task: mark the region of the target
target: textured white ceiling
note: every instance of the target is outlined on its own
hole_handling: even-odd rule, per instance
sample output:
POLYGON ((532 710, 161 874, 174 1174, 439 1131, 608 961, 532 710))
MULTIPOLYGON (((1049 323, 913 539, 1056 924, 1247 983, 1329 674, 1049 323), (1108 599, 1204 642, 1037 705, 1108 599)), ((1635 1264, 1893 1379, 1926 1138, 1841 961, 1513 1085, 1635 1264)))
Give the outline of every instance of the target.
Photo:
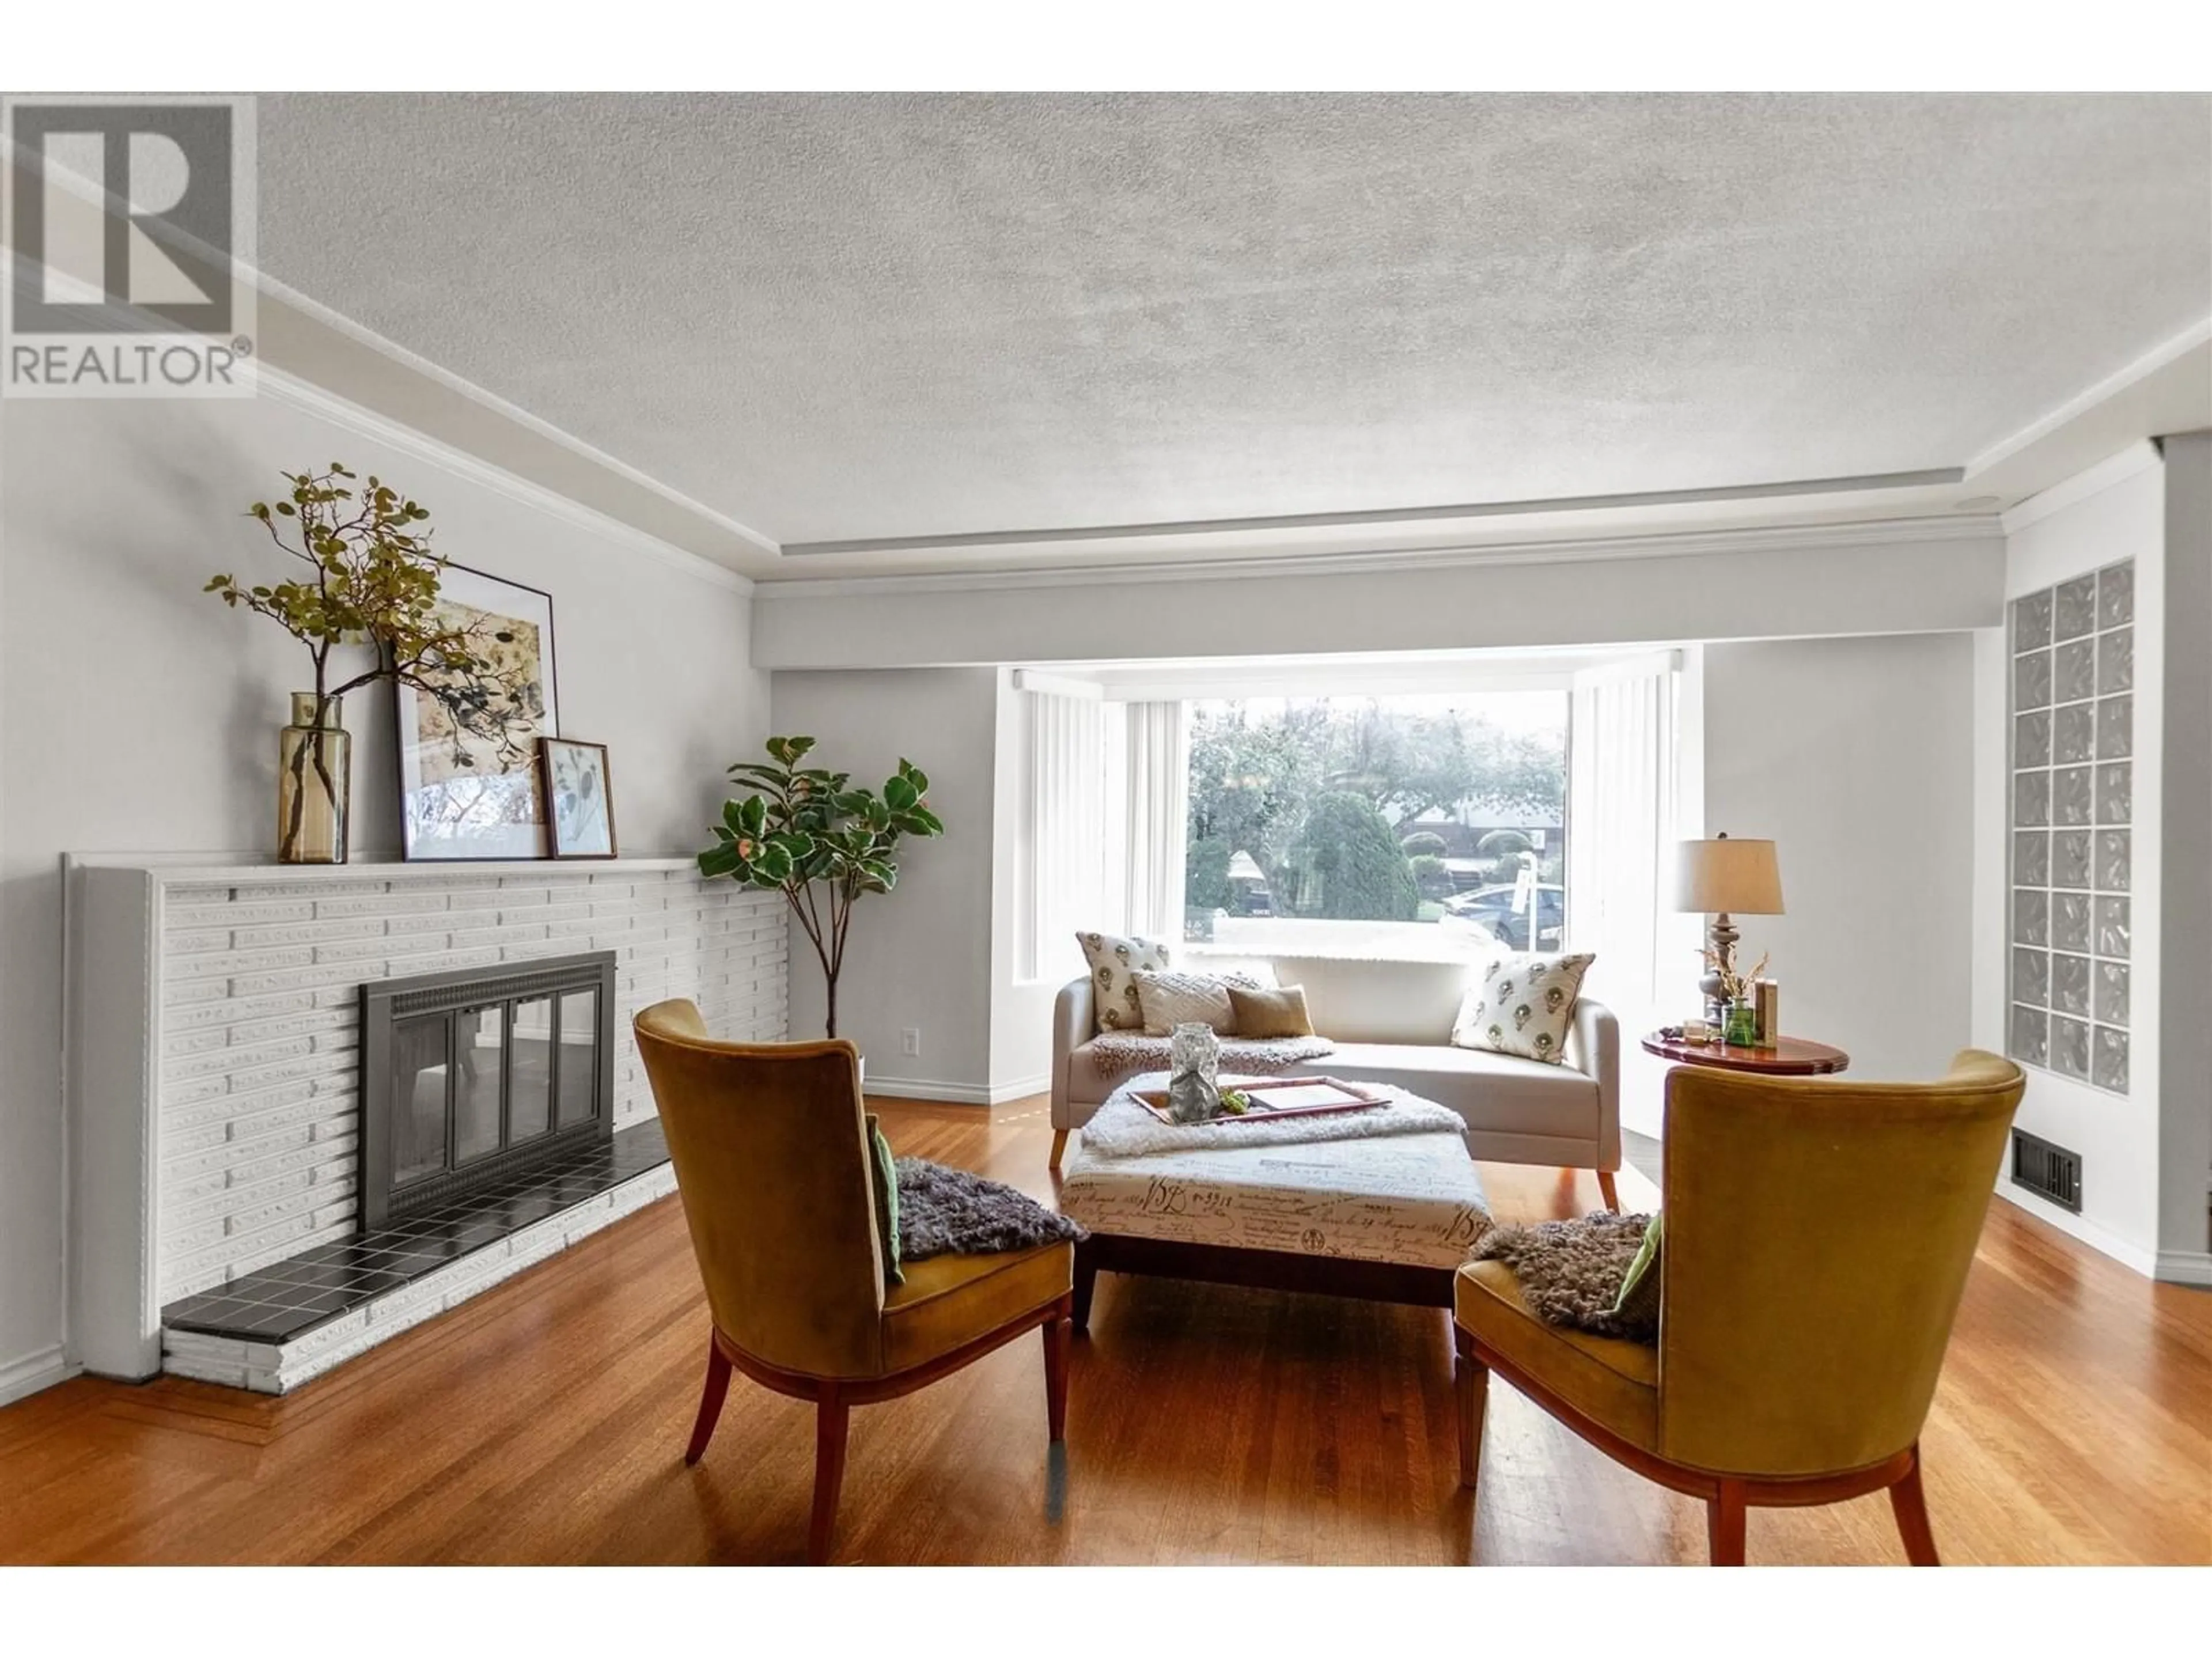
POLYGON ((1681 489, 1960 465, 2212 312, 2212 100, 2202 97, 1090 95, 591 96, 282 95, 261 100, 259 242, 264 267, 289 285, 779 542, 1025 530, 1681 489))

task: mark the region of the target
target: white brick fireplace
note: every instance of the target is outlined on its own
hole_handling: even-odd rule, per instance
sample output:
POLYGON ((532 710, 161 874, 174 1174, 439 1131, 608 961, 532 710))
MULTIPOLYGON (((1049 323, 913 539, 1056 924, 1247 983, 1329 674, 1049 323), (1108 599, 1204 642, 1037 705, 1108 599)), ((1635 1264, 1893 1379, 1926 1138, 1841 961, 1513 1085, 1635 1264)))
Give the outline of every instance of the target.
MULTIPOLYGON (((629 859, 590 864, 204 866, 142 857, 70 860, 68 1094, 71 1115, 71 1297, 73 1341, 88 1370, 142 1378, 162 1369, 161 1308, 356 1229, 358 988, 373 981, 596 951, 617 953, 613 1124, 617 1130, 654 1113, 628 1024, 631 1013, 663 996, 693 997, 715 1033, 737 1040, 781 1040, 786 1029, 786 927, 779 899, 701 879, 690 859, 629 859)), ((479 1262, 454 1281, 477 1289, 504 1275, 479 1262)), ((348 1353, 381 1338, 348 1340, 348 1353)))

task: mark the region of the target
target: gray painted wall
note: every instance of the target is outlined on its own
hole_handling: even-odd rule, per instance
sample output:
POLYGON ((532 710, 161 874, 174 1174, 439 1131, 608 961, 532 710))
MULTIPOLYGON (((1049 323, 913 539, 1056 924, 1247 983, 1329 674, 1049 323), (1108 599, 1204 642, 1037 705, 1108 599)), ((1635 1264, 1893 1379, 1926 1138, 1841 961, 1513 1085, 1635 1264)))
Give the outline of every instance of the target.
MULTIPOLYGON (((723 766, 766 734, 767 679, 747 665, 750 598, 718 572, 641 553, 634 535, 606 532, 268 397, 236 402, 9 402, 0 411, 0 1389, 45 1373, 63 1339, 64 1137, 61 1089, 61 856, 67 851, 264 853, 271 848, 276 737, 289 691, 303 684, 306 653, 265 621, 229 612, 198 590, 211 571, 276 572, 283 559, 241 514, 247 501, 282 489, 276 470, 342 459, 398 482, 432 508, 437 548, 459 562, 550 591, 554 599, 562 732, 610 744, 618 828, 626 853, 689 851, 706 841, 723 766)), ((398 822, 389 696, 351 699, 357 854, 396 847, 398 822)))
MULTIPOLYGON (((1776 840, 1787 915, 1740 919, 1747 963, 1771 951, 1784 1030, 1845 1048, 1855 1079, 1914 1079, 1937 1076, 1969 1038, 1972 939, 1973 656, 1971 636, 1954 634, 1708 646, 1705 653, 1705 831, 1776 840)), ((1684 981, 1695 980, 1695 959, 1684 963, 1684 981)))
MULTIPOLYGON (((814 736, 820 745, 812 759, 876 788, 905 757, 930 775, 929 803, 947 827, 943 839, 906 843, 894 892, 864 897, 854 911, 839 993, 839 1035, 854 1040, 867 1060, 869 1087, 875 1091, 981 1099, 990 1081, 990 976, 994 852, 994 785, 998 675, 989 668, 820 673, 780 672, 772 676, 772 725, 778 734, 814 736), (900 1035, 908 1027, 921 1031, 921 1055, 902 1054, 900 1035)), ((820 1036, 825 1001, 822 974, 810 942, 794 922, 790 933, 791 1030, 795 1038, 820 1036)))

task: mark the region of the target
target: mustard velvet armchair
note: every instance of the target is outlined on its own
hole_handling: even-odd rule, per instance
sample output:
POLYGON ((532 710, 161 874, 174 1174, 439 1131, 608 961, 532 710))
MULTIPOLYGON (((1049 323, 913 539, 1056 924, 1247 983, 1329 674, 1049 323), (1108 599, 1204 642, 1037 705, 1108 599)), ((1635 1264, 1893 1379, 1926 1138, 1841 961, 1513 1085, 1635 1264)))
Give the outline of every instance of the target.
POLYGON ((1927 1085, 1855 1084, 1677 1068, 1666 1079, 1660 1335, 1656 1347, 1565 1330, 1538 1321, 1503 1263, 1468 1263, 1455 1282, 1462 1485, 1476 1485, 1489 1372, 1494 1370, 1584 1438, 1647 1479, 1706 1500, 1711 1559, 1717 1565, 1744 1563, 1746 1507, 1824 1504, 1887 1489, 1910 1561, 1932 1566, 1938 1559, 1922 1491, 1917 1444, 2025 1079, 2017 1066, 1990 1054, 1966 1050, 1941 1082, 1927 1085))
POLYGON ((849 1407, 896 1398, 946 1376, 1032 1329, 1043 1330, 1049 1440, 1063 1439, 1074 1255, 1069 1243, 988 1255, 937 1256, 905 1265, 903 1284, 886 1287, 855 1048, 843 1041, 745 1046, 710 1041, 692 1003, 672 1000, 642 1010, 633 1025, 659 1110, 713 1322, 704 1389, 685 1463, 699 1462, 722 1409, 732 1367, 770 1389, 817 1404, 817 1457, 808 1555, 817 1564, 828 1559, 844 1468, 849 1407))

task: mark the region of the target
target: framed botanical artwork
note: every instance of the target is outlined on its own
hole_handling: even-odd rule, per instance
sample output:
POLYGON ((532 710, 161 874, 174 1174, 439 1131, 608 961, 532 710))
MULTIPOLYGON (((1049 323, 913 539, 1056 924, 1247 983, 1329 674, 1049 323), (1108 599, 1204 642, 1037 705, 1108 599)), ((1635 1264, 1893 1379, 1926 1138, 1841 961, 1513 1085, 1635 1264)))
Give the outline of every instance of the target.
POLYGON ((427 665, 418 673, 429 689, 397 683, 397 736, 404 854, 408 860, 541 860, 549 850, 538 754, 538 739, 558 733, 552 599, 544 592, 450 563, 441 569, 437 611, 447 623, 466 631, 489 672, 468 676, 427 665))
POLYGON ((614 858, 617 852, 607 748, 604 744, 549 737, 540 739, 540 761, 552 855, 557 859, 614 858))

